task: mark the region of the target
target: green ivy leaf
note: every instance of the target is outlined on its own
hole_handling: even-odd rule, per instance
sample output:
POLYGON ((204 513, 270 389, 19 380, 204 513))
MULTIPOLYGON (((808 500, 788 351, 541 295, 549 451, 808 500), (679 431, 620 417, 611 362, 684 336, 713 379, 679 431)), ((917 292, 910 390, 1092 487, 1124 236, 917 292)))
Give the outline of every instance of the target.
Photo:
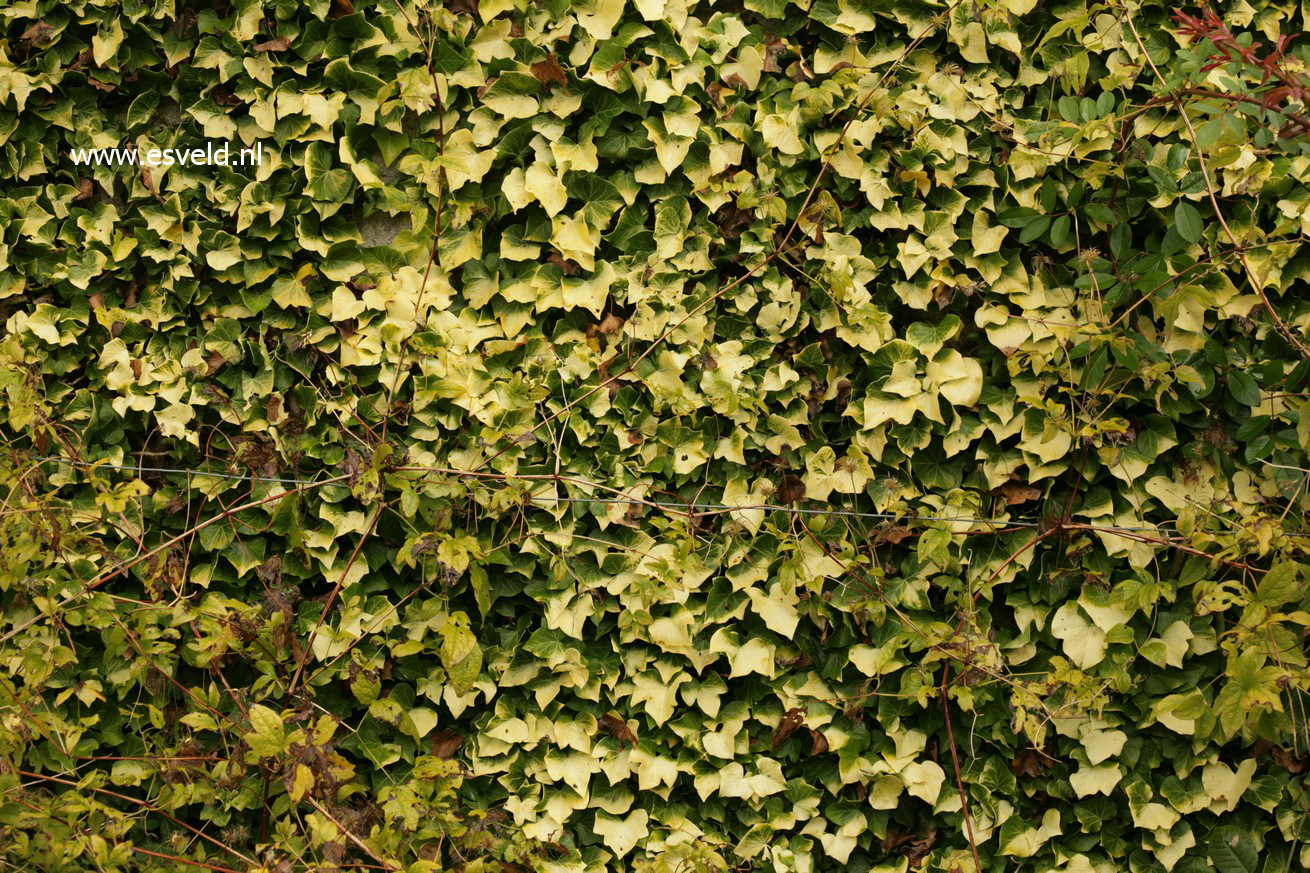
POLYGON ((1256 600, 1266 606, 1273 608, 1295 600, 1302 594, 1302 587, 1298 580, 1302 565, 1292 562, 1283 562, 1273 566, 1260 581, 1256 593, 1256 600))
POLYGON ((1257 407, 1261 402, 1261 392, 1254 378, 1246 372, 1239 370, 1235 370, 1230 372, 1227 378, 1230 392, 1235 400, 1248 407, 1257 407))
POLYGON ((1210 859, 1218 873, 1256 873, 1258 862, 1258 853, 1253 841, 1247 833, 1232 827, 1217 828, 1211 835, 1207 846, 1210 859))
POLYGON ((1193 206, 1185 202, 1180 202, 1176 205, 1174 214, 1175 220, 1175 226, 1180 236, 1189 243, 1197 243, 1201 240, 1203 233, 1203 223, 1199 211, 1193 206))
POLYGON ((452 615, 442 629, 443 641, 440 650, 441 662, 449 677, 451 686, 458 694, 464 694, 472 688, 480 672, 482 663, 482 651, 475 636, 468 627, 468 619, 465 613, 459 612, 452 615))
POLYGON ((262 757, 271 757, 280 754, 285 750, 286 736, 283 720, 279 713, 261 704, 254 704, 248 709, 252 729, 245 735, 245 741, 252 752, 262 757))

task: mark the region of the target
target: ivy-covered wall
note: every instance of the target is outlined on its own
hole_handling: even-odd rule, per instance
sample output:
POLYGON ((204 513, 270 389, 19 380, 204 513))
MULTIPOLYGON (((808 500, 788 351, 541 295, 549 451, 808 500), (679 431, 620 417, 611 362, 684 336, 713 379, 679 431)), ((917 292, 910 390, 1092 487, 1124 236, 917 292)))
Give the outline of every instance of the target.
POLYGON ((1295 0, 1236 0, 1211 6, 1036 0, 587 0, 8 0, 0 10, 0 608, 0 860, 19 871, 779 871, 1254 872, 1310 869, 1307 479, 1310 475, 1310 109, 1310 6, 1295 0), (84 149, 186 149, 257 148, 258 166, 86 164, 84 149))

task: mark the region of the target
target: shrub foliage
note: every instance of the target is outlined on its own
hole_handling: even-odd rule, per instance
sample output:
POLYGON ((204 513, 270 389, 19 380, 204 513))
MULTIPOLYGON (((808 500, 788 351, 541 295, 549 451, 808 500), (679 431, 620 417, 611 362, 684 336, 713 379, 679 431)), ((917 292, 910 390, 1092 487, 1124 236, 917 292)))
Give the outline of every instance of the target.
POLYGON ((847 0, 450 0, 11 0, 0 7, 0 389, 4 395, 0 576, 0 854, 8 869, 66 871, 530 870, 1267 871, 1310 868, 1306 487, 1310 469, 1310 135, 1305 2, 1241 0, 1185 10, 1162 2, 847 0), (72 160, 81 148, 202 148, 205 140, 261 149, 259 166, 86 166, 72 160))

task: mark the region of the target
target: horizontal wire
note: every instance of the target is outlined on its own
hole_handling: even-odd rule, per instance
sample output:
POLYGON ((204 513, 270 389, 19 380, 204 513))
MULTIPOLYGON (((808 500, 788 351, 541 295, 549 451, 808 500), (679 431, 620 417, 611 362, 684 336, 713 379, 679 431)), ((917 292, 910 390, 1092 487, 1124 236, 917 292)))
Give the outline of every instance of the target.
POLYGON ((230 480, 272 482, 283 484, 305 485, 314 484, 316 480, 308 480, 223 473, 181 468, 130 465, 118 465, 46 456, 31 459, 40 462, 59 462, 83 468, 99 468, 135 472, 147 472, 180 474, 200 476, 230 480))
MULTIPOLYGON (((685 512, 722 511, 734 512, 756 510, 777 511, 800 515, 837 516, 909 523, 918 522, 935 523, 940 522, 1034 529, 1050 523, 1043 520, 935 516, 901 513, 884 513, 835 508, 827 509, 794 507, 775 504, 734 505, 707 503, 688 503, 639 499, 590 497, 585 498, 544 495, 527 495, 528 500, 567 503, 589 503, 651 506, 685 512)), ((223 473, 181 468, 96 463, 52 456, 32 458, 37 462, 57 462, 85 468, 101 468, 133 472, 149 472, 201 476, 229 480, 301 485, 311 485, 321 480, 316 480, 223 473)), ((1149 533, 1177 533, 1177 527, 1166 524, 1154 527, 1123 527, 1107 525, 1095 525, 1106 531, 1149 533)), ((1287 531, 1289 535, 1305 535, 1300 531, 1287 531)), ((1200 530, 1205 533, 1220 533, 1224 531, 1200 530)))
POLYGON ((866 512, 844 509, 824 509, 791 507, 773 504, 755 504, 739 505, 668 502, 637 499, 609 498, 577 498, 542 495, 529 495, 530 499, 564 502, 641 505, 689 511, 731 511, 768 510, 807 515, 832 515, 889 520, 940 522, 954 522, 1032 528, 1039 527, 1043 522, 965 517, 948 517, 905 514, 866 512))
MULTIPOLYGON (((544 495, 528 495, 528 499, 535 501, 551 501, 565 503, 590 503, 651 506, 684 511, 738 511, 759 510, 778 511, 801 515, 828 515, 908 522, 950 522, 1036 529, 1046 522, 1021 519, 1002 519, 956 516, 952 517, 870 512, 846 509, 824 509, 792 507, 774 504, 735 505, 706 503, 689 503, 618 498, 581 498, 544 495)), ((229 480, 311 485, 319 480, 313 480, 221 473, 183 468, 106 464, 81 461, 58 457, 39 457, 32 460, 65 463, 86 468, 95 467, 133 472, 149 472, 204 476, 229 480)), ((1097 525, 1107 530, 1127 532, 1176 532, 1176 528, 1166 525, 1155 527, 1124 527, 1097 525)))

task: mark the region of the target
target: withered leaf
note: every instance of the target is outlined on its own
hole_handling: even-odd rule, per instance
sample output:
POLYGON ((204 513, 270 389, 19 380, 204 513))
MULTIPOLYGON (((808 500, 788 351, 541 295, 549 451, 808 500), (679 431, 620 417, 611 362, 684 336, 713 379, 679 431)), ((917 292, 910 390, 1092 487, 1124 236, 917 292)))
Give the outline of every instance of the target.
POLYGON ((567 75, 557 59, 555 54, 551 52, 546 59, 532 64, 530 68, 532 73, 543 87, 550 88, 556 85, 567 85, 567 75))
POLYGON ((21 34, 20 40, 33 43, 40 43, 48 41, 55 33, 56 29, 42 20, 37 22, 29 27, 21 34))
POLYGON ((286 51, 291 46, 291 39, 285 36, 281 36, 256 44, 254 48, 256 52, 279 52, 286 51))
POLYGON ((565 276, 572 276, 578 273, 580 268, 579 265, 572 261, 564 258, 557 252, 551 252, 547 258, 547 262, 559 267, 565 276))
POLYGON ((601 321, 599 325, 599 333, 607 335, 615 333, 622 329, 625 322, 623 318, 613 313, 608 313, 601 321))
POLYGON ((1023 482, 1007 482, 1000 486, 1008 505, 1018 505, 1039 498, 1042 493, 1040 489, 1023 482))
POLYGON ((234 107, 243 105, 243 101, 237 97, 227 88, 222 86, 218 86, 210 93, 216 103, 221 106, 234 107))
POLYGON ((459 734, 449 729, 444 729, 434 735, 431 742, 432 754, 437 757, 446 760, 452 759, 462 745, 463 737, 459 734))
POLYGON ((888 522, 884 522, 877 530, 875 537, 875 543, 885 543, 898 544, 905 539, 912 535, 908 526, 892 524, 888 522))
POLYGON ((783 477, 782 483, 777 492, 777 499, 784 504, 793 504, 804 498, 806 491, 804 481, 796 475, 788 474, 783 477))
POLYGON ((601 716, 598 720, 599 729, 612 736, 621 743, 625 742, 635 746, 637 742, 637 737, 625 720, 616 713, 612 712, 601 716))
POLYGON ((260 581, 266 586, 276 586, 280 582, 282 574, 282 560, 280 555, 272 555, 256 568, 256 574, 260 581))
POLYGON ((1271 756, 1276 763, 1287 770, 1292 774, 1299 774, 1305 769, 1306 761, 1304 758, 1299 758, 1280 747, 1275 746, 1270 749, 1271 756))
POLYGON ((819 755, 829 750, 829 744, 824 735, 816 729, 810 729, 812 745, 810 755, 819 755))
POLYGON ((774 750, 802 725, 807 711, 803 707, 789 709, 784 715, 778 726, 773 730, 771 741, 774 750))
POLYGON ((1033 777, 1040 776, 1043 771, 1043 765, 1039 755, 1035 749, 1028 747, 1017 753, 1012 764, 1013 771, 1016 777, 1028 776, 1033 777))

